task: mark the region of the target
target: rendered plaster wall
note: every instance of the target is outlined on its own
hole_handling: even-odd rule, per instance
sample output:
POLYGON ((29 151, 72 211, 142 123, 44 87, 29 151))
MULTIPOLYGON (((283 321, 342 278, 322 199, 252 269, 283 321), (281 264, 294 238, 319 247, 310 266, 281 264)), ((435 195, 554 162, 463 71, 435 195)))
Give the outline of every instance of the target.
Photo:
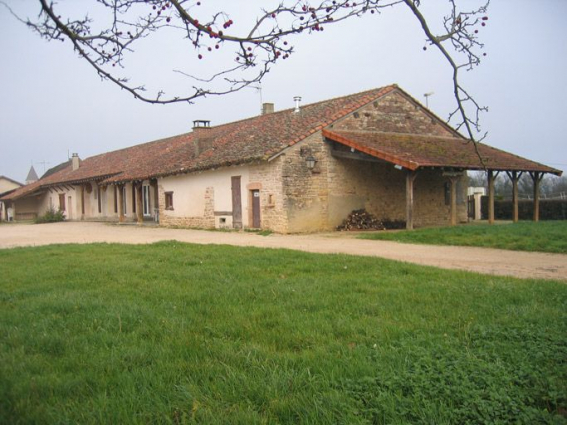
POLYGON ((160 224, 167 226, 210 228, 232 225, 232 200, 231 177, 241 176, 241 198, 243 227, 248 227, 249 206, 248 201, 248 186, 250 182, 250 170, 246 165, 239 167, 231 167, 199 173, 161 178, 158 183, 159 195, 160 224), (173 210, 165 210, 165 192, 173 192, 173 210), (219 218, 225 218, 225 223, 221 225, 219 218))
POLYGON ((0 193, 3 193, 19 187, 21 187, 22 186, 11 181, 7 180, 3 178, 0 178, 0 193))
POLYGON ((67 188, 59 187, 46 190, 45 194, 41 198, 37 207, 38 215, 42 215, 50 209, 59 210, 60 208, 60 200, 59 195, 64 195, 65 199, 65 208, 64 215, 67 220, 75 220, 80 219, 80 188, 77 186, 65 186, 67 188), (79 215, 77 217, 77 211, 79 215))

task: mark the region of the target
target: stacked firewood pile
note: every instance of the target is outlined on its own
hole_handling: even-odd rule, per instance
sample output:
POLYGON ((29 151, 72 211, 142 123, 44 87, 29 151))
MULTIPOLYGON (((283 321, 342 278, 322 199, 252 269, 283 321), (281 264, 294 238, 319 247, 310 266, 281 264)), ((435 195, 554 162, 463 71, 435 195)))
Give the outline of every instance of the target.
POLYGON ((355 210, 344 220, 342 224, 337 227, 337 230, 342 231, 369 230, 384 230, 386 229, 382 221, 366 211, 365 209, 358 209, 360 210, 355 210))

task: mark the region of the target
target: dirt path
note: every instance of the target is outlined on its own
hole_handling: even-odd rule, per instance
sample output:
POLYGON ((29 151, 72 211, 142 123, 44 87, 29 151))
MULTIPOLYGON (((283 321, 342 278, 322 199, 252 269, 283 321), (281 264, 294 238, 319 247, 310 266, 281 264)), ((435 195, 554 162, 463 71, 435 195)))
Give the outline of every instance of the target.
POLYGON ((221 232, 172 229, 131 225, 117 225, 88 222, 70 222, 38 225, 20 224, 0 225, 0 248, 9 248, 21 246, 36 246, 57 243, 76 243, 109 242, 138 244, 151 243, 164 240, 173 240, 201 244, 225 244, 239 246, 251 246, 269 248, 285 248, 318 253, 339 253, 379 257, 444 268, 466 270, 480 273, 528 278, 553 279, 567 281, 567 255, 523 252, 478 248, 417 245, 383 241, 357 240, 354 234, 344 233, 333 233, 306 235, 279 235, 261 236, 255 233, 239 232, 221 232))

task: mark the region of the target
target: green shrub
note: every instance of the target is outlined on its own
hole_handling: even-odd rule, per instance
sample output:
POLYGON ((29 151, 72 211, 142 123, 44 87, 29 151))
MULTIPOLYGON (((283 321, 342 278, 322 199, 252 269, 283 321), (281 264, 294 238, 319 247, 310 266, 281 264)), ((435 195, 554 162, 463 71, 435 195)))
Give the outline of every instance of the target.
POLYGON ((57 210, 52 207, 50 207, 42 216, 38 217, 35 221, 36 224, 47 223, 57 222, 64 221, 65 219, 64 212, 61 210, 57 209, 57 210))

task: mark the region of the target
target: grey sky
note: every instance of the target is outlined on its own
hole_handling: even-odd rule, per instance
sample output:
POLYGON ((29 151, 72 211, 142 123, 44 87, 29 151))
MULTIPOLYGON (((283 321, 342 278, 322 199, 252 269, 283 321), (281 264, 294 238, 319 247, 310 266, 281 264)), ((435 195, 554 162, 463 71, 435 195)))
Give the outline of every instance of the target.
MULTIPOLYGON (((444 119, 454 107, 449 68, 435 49, 422 50, 424 39, 418 23, 401 5, 397 10, 385 10, 380 17, 370 16, 327 27, 323 33, 293 39, 297 52, 274 69, 263 82, 261 95, 256 89, 246 89, 236 94, 199 100, 193 105, 147 105, 133 99, 131 95, 100 79, 66 44, 44 41, 0 8, 0 174, 23 182, 32 163, 40 175, 48 168, 66 160, 68 153, 77 152, 82 158, 189 131, 194 119, 208 119, 215 125, 257 115, 262 101, 275 103, 276 110, 292 107, 295 94, 303 97, 304 104, 396 83, 424 104, 424 92, 435 92, 429 99, 429 107, 444 119)), ((488 24, 481 34, 487 56, 479 67, 463 76, 463 82, 480 103, 491 108, 482 118, 483 129, 490 133, 485 143, 560 169, 567 170, 567 140, 562 127, 567 118, 567 27, 564 22, 567 11, 567 2, 560 0, 529 1, 525 0, 492 0, 488 24)), ((199 74, 216 59, 210 57, 196 64, 195 52, 189 52, 189 60, 179 52, 176 40, 161 37, 147 46, 149 52, 130 62, 138 67, 138 76, 168 90, 192 84, 190 80, 170 71, 189 64, 192 72, 199 74)), ((213 7, 223 9, 225 4, 239 5, 231 16, 235 21, 249 19, 260 1, 235 2, 208 0, 213 7)), ((13 0, 9 2, 21 15, 34 17, 39 9, 36 0, 13 0)), ((430 7, 443 11, 449 2, 435 0, 430 7)), ((88 1, 73 1, 75 8, 87 7, 88 1)), ((460 1, 472 5, 470 0, 460 1)))

